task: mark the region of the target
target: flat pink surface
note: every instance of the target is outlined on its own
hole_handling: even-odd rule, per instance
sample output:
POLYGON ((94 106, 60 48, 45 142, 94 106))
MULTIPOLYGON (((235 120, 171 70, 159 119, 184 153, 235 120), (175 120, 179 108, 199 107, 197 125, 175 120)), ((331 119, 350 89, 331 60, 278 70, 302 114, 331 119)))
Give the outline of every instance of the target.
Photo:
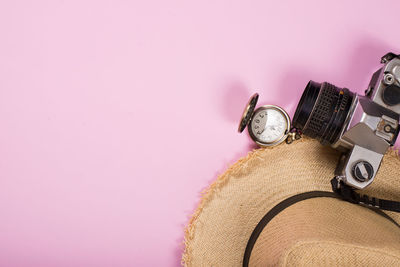
POLYGON ((292 116, 307 80, 326 81, 360 92, 364 91, 373 72, 380 67, 379 58, 389 50, 400 53, 399 17, 400 1, 394 1, 272 1, 72 1, 0 1, 0 266, 177 266, 180 262, 184 227, 200 199, 200 192, 232 163, 252 149, 252 143, 246 134, 239 135, 236 131, 241 112, 250 95, 256 91, 260 94, 260 104, 277 104, 288 110, 292 116))

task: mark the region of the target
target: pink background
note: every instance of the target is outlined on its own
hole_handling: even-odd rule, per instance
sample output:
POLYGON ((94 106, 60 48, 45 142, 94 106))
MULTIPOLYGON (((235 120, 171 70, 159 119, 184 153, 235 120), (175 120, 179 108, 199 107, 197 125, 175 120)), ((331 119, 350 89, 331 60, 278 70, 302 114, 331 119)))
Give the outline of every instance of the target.
POLYGON ((400 53, 399 16, 400 2, 396 1, 227 1, 58 1, 0 1, 0 266, 177 266, 180 262, 184 227, 200 199, 200 192, 232 163, 252 149, 252 144, 247 135, 236 133, 238 121, 245 103, 254 91, 260 94, 260 104, 279 104, 293 115, 298 99, 308 80, 327 81, 361 92, 365 89, 373 72, 379 67, 379 58, 389 50, 400 53))

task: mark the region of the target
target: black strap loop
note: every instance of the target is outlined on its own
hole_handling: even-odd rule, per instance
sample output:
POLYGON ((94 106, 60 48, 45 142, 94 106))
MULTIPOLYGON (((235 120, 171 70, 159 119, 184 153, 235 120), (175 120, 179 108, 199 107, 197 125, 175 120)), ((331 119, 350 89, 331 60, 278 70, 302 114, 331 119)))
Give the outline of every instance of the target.
POLYGON ((343 183, 344 182, 336 178, 331 179, 332 190, 343 198, 342 199, 352 203, 378 208, 382 210, 392 211, 396 212, 400 212, 400 202, 396 201, 381 199, 373 197, 369 197, 368 195, 362 195, 358 193, 351 187, 343 183))
MULTIPOLYGON (((301 193, 297 195, 292 196, 282 201, 275 206, 270 210, 267 213, 260 221, 254 229, 248 241, 244 254, 243 263, 243 267, 248 267, 252 251, 255 245, 257 240, 261 234, 264 229, 272 219, 285 209, 301 201, 313 198, 327 197, 340 199, 344 200, 341 196, 332 192, 318 191, 307 192, 301 193)), ((398 227, 400 226, 395 220, 385 213, 379 209, 370 207, 365 207, 389 220, 393 223, 398 227)))

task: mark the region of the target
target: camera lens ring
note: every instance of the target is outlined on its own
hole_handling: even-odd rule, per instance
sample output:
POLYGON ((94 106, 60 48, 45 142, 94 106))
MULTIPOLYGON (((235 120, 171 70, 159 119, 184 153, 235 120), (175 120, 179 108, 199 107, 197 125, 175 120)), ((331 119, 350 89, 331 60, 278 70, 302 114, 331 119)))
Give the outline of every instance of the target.
POLYGON ((338 141, 339 138, 342 131, 343 127, 346 127, 345 123, 352 106, 354 97, 354 95, 349 89, 345 88, 343 90, 344 92, 343 99, 341 102, 340 109, 338 112, 338 116, 337 120, 333 123, 333 125, 337 125, 335 128, 335 132, 333 133, 331 138, 330 143, 334 143, 338 141))
POLYGON ((311 132, 314 137, 322 136, 325 131, 329 125, 329 121, 332 116, 334 112, 334 107, 336 95, 335 88, 334 86, 325 82, 321 84, 321 88, 319 97, 318 97, 313 109, 313 112, 309 118, 308 122, 305 127, 310 134, 311 132))
POLYGON ((309 81, 302 95, 298 105, 304 107, 300 109, 298 108, 297 108, 293 118, 293 122, 295 122, 295 123, 294 127, 300 129, 305 128, 309 119, 309 118, 313 111, 314 105, 315 101, 316 102, 319 95, 321 84, 317 83, 313 81, 309 81))
POLYGON ((349 101, 351 92, 348 89, 344 88, 339 91, 339 97, 335 107, 331 119, 329 123, 327 123, 331 126, 327 128, 322 136, 323 144, 332 144, 336 142, 338 138, 342 128, 344 122, 347 116, 348 112, 342 112, 349 109, 352 103, 353 102, 349 101))
POLYGON ((333 144, 339 139, 341 131, 345 125, 345 121, 352 105, 354 94, 349 90, 345 88, 339 88, 329 83, 325 82, 321 84, 311 81, 307 85, 297 107, 293 120, 294 127, 300 130, 307 136, 318 139, 323 144, 333 144))

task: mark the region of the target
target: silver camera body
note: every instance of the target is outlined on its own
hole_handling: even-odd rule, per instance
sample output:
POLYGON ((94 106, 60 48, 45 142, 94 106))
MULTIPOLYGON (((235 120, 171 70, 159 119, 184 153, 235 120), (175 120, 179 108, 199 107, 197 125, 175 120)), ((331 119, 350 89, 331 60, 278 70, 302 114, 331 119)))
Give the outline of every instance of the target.
POLYGON ((356 94, 345 88, 339 88, 328 83, 318 84, 311 81, 307 86, 298 106, 294 118, 294 126, 305 134, 320 140, 322 144, 328 144, 339 151, 343 152, 335 171, 336 178, 348 185, 361 190, 371 184, 377 173, 384 155, 395 142, 399 131, 400 107, 400 57, 392 53, 387 53, 381 60, 383 66, 373 74, 369 85, 364 96, 356 94))
POLYGON ((346 122, 338 141, 331 146, 344 152, 340 159, 339 163, 335 172, 336 177, 340 179, 349 185, 358 189, 362 189, 372 183, 380 166, 383 157, 389 147, 395 143, 398 133, 400 113, 400 58, 390 52, 381 59, 384 66, 374 73, 364 96, 358 95, 355 96, 346 122))

